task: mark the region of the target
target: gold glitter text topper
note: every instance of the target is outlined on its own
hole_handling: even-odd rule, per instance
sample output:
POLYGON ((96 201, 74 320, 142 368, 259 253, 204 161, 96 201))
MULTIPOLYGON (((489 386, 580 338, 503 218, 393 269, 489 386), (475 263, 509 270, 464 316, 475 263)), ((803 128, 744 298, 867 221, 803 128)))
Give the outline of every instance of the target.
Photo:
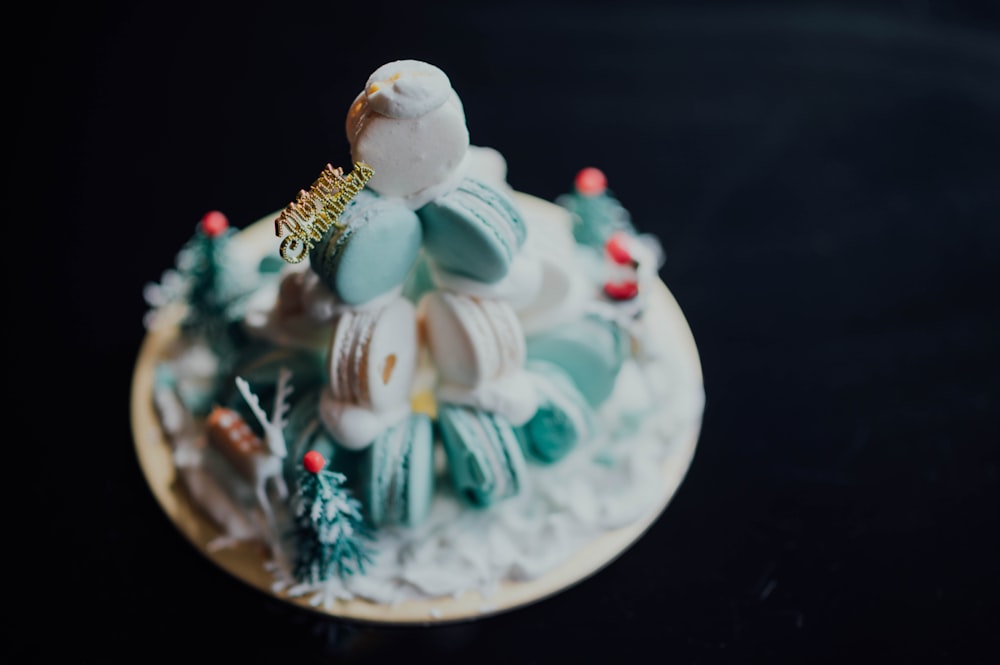
POLYGON ((375 171, 366 163, 357 162, 351 172, 344 176, 343 168, 328 164, 308 189, 301 190, 294 201, 287 205, 275 220, 275 235, 282 239, 279 249, 280 256, 288 263, 299 263, 331 227, 343 228, 338 220, 347 205, 364 187, 375 171))

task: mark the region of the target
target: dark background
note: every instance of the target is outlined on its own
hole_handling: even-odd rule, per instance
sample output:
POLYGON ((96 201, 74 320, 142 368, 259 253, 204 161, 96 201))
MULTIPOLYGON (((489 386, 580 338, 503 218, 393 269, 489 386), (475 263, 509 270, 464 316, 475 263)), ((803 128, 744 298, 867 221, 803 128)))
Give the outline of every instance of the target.
POLYGON ((31 491, 16 493, 8 519, 34 527, 6 535, 24 561, 7 567, 9 604, 18 614, 5 631, 14 662, 139 662, 209 655, 218 662, 374 662, 992 663, 998 649, 998 475, 1000 223, 1000 29, 995 2, 913 2, 427 3, 330 2, 323 5, 45 4, 7 27, 25 46, 7 59, 12 217, 8 219, 8 389, 27 462, 6 474, 31 491), (174 528, 148 491, 136 460, 129 420, 130 376, 143 338, 143 285, 160 278, 204 211, 219 209, 240 228, 285 205, 327 162, 348 163, 343 115, 371 71, 386 61, 413 57, 442 66, 465 103, 472 141, 504 152, 513 186, 549 200, 568 189, 578 168, 599 166, 641 230, 658 234, 668 255, 661 274, 688 318, 700 350, 708 396, 703 431, 690 472, 672 503, 644 538, 598 574, 550 599, 502 615, 448 627, 389 629, 344 624, 271 600, 212 567, 174 528))

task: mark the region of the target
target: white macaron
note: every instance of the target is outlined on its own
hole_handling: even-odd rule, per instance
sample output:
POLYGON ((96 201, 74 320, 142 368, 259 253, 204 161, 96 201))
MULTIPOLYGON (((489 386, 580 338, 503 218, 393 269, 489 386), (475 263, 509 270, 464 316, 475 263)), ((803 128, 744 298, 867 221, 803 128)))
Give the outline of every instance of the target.
POLYGON ((397 297, 380 308, 363 310, 347 309, 337 315, 327 357, 327 368, 331 398, 337 401, 369 408, 377 412, 392 410, 409 401, 417 364, 418 352, 416 309, 410 301, 402 297, 397 297))
POLYGON ((526 351, 524 333, 512 304, 502 300, 484 298, 444 291, 433 291, 424 295, 420 302, 420 314, 431 358, 439 374, 441 382, 469 388, 474 388, 521 369, 525 363, 526 351))

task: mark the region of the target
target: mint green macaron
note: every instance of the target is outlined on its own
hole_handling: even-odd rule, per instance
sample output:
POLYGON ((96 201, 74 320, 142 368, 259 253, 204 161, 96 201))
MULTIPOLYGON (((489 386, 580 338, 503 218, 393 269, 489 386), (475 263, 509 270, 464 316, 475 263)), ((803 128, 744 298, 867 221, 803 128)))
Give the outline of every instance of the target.
POLYGON ((519 494, 526 479, 525 460, 515 430, 507 420, 499 415, 469 406, 450 404, 439 405, 437 424, 446 455, 449 473, 454 490, 460 498, 475 507, 486 507, 519 494))
POLYGON ((576 320, 526 337, 527 358, 548 361, 561 367, 569 376, 591 406, 596 408, 606 400, 613 390, 620 370, 631 351, 631 343, 628 333, 615 323, 597 316, 586 315, 576 320))
POLYGON ((527 228, 522 215, 508 194, 480 180, 465 177, 458 187, 425 205, 417 211, 423 227, 423 246, 429 257, 443 270, 486 283, 496 283, 508 274, 511 263, 526 240, 527 228))
POLYGON ((417 526, 425 520, 430 510, 434 487, 434 438, 431 418, 427 414, 414 412, 399 423, 390 427, 376 438, 361 454, 358 474, 365 513, 373 526, 378 527, 389 525, 417 526))
POLYGON ((535 414, 519 430, 519 439, 527 459, 544 464, 551 464, 562 459, 572 450, 592 436, 596 430, 596 417, 593 409, 568 373, 555 363, 539 360, 531 360, 526 363, 526 370, 532 379, 539 401, 535 414))
POLYGON ((417 259, 422 240, 422 228, 417 214, 395 199, 382 198, 368 189, 360 191, 339 217, 339 224, 329 228, 318 243, 309 252, 310 266, 338 300, 349 305, 361 305, 402 286, 417 259))

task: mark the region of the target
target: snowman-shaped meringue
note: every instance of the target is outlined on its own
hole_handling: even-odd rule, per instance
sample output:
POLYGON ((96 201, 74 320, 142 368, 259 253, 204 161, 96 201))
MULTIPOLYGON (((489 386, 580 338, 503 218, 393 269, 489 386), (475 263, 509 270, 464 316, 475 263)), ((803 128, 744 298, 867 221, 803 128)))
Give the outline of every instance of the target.
POLYGON ((346 120, 346 130, 353 161, 372 165, 375 172, 367 186, 381 196, 398 198, 414 211, 453 187, 462 174, 469 147, 469 138, 463 106, 447 75, 437 67, 418 60, 399 60, 383 65, 374 71, 350 107, 346 120))

